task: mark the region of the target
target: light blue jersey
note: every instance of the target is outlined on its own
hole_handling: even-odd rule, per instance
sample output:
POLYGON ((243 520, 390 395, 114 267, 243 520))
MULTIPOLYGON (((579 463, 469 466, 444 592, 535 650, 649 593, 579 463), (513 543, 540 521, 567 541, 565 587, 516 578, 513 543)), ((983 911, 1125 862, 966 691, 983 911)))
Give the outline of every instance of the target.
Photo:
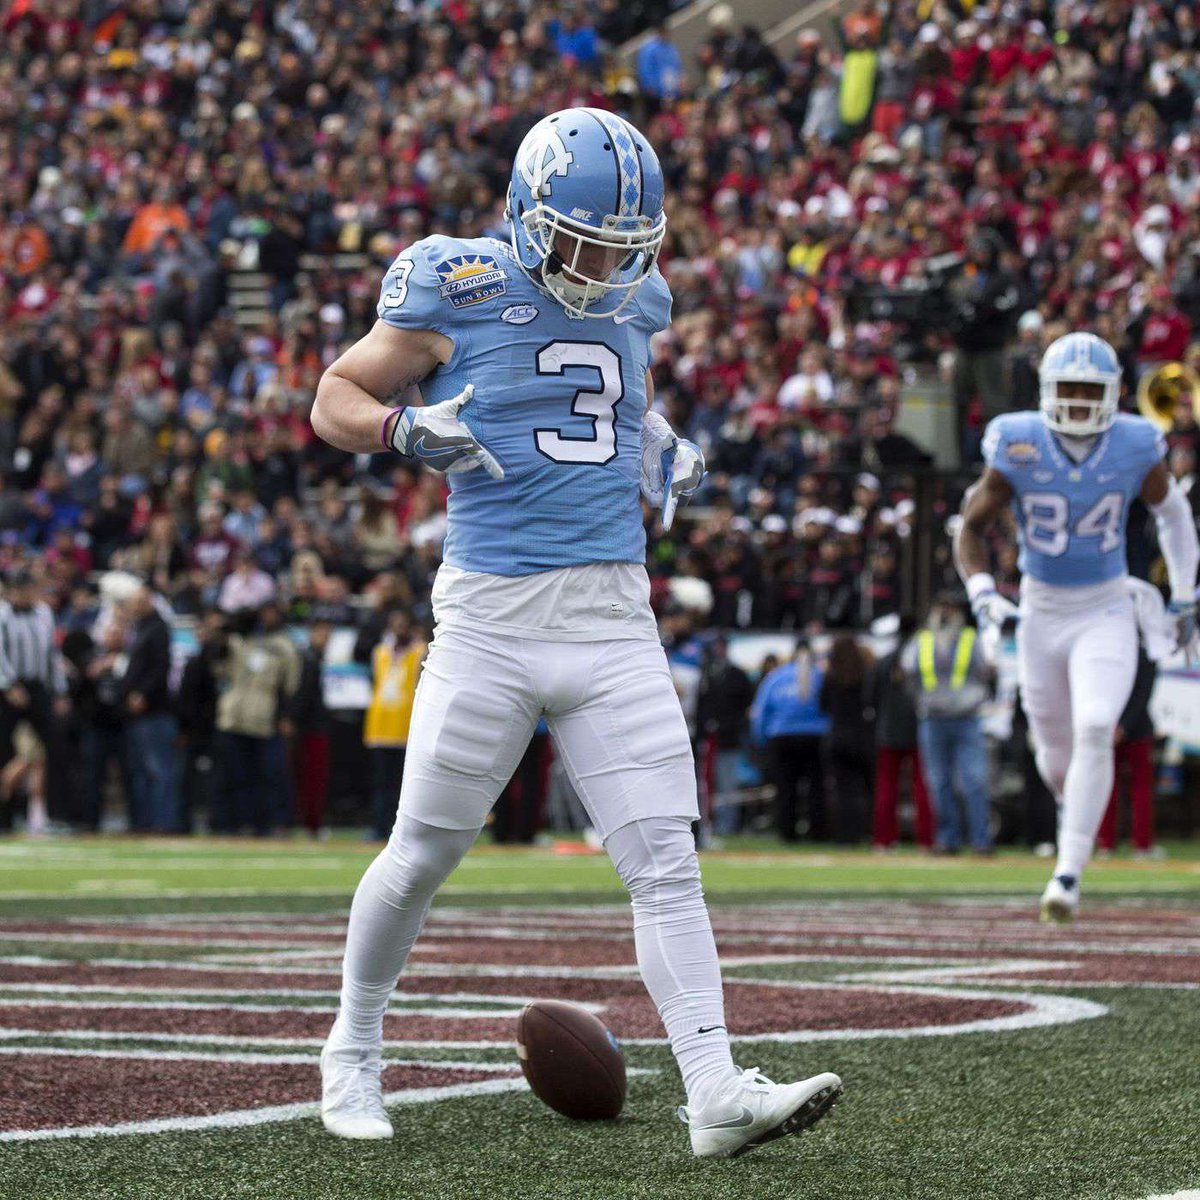
POLYGON ((1097 437, 1090 454, 1078 465, 1070 458, 1037 412, 1022 412, 1001 415, 987 425, 983 446, 986 463, 1005 477, 1014 490, 1014 511, 1020 530, 1022 572, 1046 584, 1071 587, 1097 584, 1120 577, 1126 572, 1126 526, 1129 504, 1138 493, 1148 472, 1162 459, 1166 448, 1162 434, 1144 418, 1118 413, 1112 426, 1097 437))
POLYGON ((641 422, 647 401, 645 385, 650 336, 670 324, 671 296, 659 272, 655 269, 616 319, 573 319, 521 271, 509 246, 494 239, 455 239, 434 235, 410 246, 391 265, 381 290, 378 317, 396 328, 436 330, 454 341, 453 358, 420 385, 426 405, 451 398, 473 382, 475 396, 463 413, 464 422, 504 468, 505 479, 495 482, 482 469, 451 474, 444 561, 464 570, 516 577, 589 562, 644 562, 645 540, 639 491, 641 422))

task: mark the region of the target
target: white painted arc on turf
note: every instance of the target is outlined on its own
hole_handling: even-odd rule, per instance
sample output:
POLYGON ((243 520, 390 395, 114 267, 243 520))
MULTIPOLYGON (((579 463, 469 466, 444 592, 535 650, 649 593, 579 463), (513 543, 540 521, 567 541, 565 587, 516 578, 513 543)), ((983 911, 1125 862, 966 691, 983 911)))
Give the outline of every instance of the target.
MULTIPOLYGON (((998 1017, 984 1018, 954 1024, 898 1027, 776 1031, 753 1034, 734 1034, 731 1039, 734 1043, 848 1041, 954 1036, 979 1032, 1000 1033, 1071 1023, 1105 1016, 1110 1008, 1088 999, 1028 992, 990 991, 911 986, 862 986, 834 984, 835 990, 880 992, 886 995, 911 995, 943 998, 1010 1001, 1025 1004, 1025 1011, 998 1017)), ((136 1041, 175 1044, 301 1046, 324 1044, 322 1039, 282 1037, 143 1033, 135 1031, 112 1032, 97 1030, 45 1031, 0 1027, 0 1042, 36 1036, 61 1040, 136 1041)), ((486 1039, 472 1040, 388 1039, 385 1046, 414 1049, 504 1049, 512 1046, 512 1042, 486 1039)), ((794 981, 745 980, 749 983, 788 990, 828 990, 832 985, 794 981)), ((667 1044, 664 1038, 622 1038, 623 1046, 657 1046, 667 1044)))
MULTIPOLYGON (((0 1046, 0 1056, 71 1057, 121 1059, 147 1059, 159 1062, 189 1061, 257 1065, 313 1065, 319 1062, 320 1054, 281 1053, 277 1054, 231 1051, 200 1051, 145 1049, 81 1049, 61 1047, 15 1046, 0 1046)), ((395 1058, 383 1057, 384 1067, 403 1067, 506 1073, 519 1071, 519 1063, 507 1063, 428 1059, 395 1058)))
MULTIPOLYGON (((241 1012, 270 1014, 287 1013, 304 1013, 329 1014, 337 1011, 337 1005, 238 1004, 177 1001, 173 1003, 152 1001, 83 999, 77 1000, 49 998, 27 1001, 0 999, 0 1007, 30 1007, 64 1009, 138 1011, 196 1011, 241 1012)), ((521 1008, 498 1009, 419 1007, 396 1009, 392 1015, 466 1020, 515 1019, 520 1015, 521 1008)), ((593 1011, 602 1011, 604 1006, 591 1003, 579 1004, 593 1011)), ((537 998, 529 997, 521 1006, 537 998)))
MULTIPOLYGON (((131 996, 196 998, 201 997, 233 998, 269 996, 300 999, 339 999, 340 991, 336 989, 320 990, 269 988, 256 990, 243 988, 180 988, 141 986, 123 988, 117 985, 95 985, 40 983, 10 983, 0 983, 0 1004, 19 1003, 22 997, 9 994, 16 992, 33 994, 34 1000, 40 1004, 40 997, 63 994, 110 995, 119 999, 131 996)), ((448 1003, 484 1002, 500 1005, 523 1005, 529 1002, 525 997, 489 994, 485 997, 469 993, 421 993, 395 991, 388 1004, 399 1002, 441 1001, 448 1003)))
MULTIPOLYGON (((0 1132, 0 1142, 17 1142, 205 1130, 214 1128, 229 1129, 315 1117, 320 1111, 320 1102, 301 1102, 290 1104, 233 1111, 202 1116, 148 1120, 108 1126, 97 1125, 0 1132)), ((449 1099, 527 1090, 528 1085, 523 1077, 518 1077, 395 1092, 385 1094, 384 1101, 389 1106, 423 1104, 449 1099)))

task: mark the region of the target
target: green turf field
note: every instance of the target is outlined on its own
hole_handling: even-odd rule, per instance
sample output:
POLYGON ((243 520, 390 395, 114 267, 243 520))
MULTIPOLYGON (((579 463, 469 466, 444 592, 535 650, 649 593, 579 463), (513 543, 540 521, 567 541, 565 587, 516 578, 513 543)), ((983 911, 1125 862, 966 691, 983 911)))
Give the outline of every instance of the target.
MULTIPOLYGON (((347 896, 380 847, 347 836, 320 843, 307 840, 103 839, 27 842, 0 839, 0 913, 11 911, 26 897, 66 898, 163 897, 347 896)), ((705 889, 716 899, 759 893, 788 895, 809 892, 861 894, 1024 893, 1041 890, 1049 864, 1024 853, 1002 851, 990 859, 971 856, 940 858, 908 851, 882 855, 861 851, 782 851, 771 838, 742 837, 729 840, 726 850, 705 857, 705 889)), ((481 844, 450 878, 442 894, 448 898, 504 896, 512 899, 571 894, 619 899, 622 887, 604 855, 557 854, 551 849, 512 851, 481 844)), ((1088 890, 1116 893, 1200 892, 1200 842, 1169 844, 1166 861, 1134 861, 1125 854, 1092 865, 1088 890)))
POLYGON ((375 849, 356 842, 148 840, 0 841, 0 1199, 8 1200, 295 1198, 565 1200, 894 1197, 1047 1200, 1132 1200, 1200 1186, 1200 847, 1172 846, 1167 862, 1102 861, 1089 872, 1084 919, 1067 931, 1044 929, 1031 918, 1049 864, 1017 853, 986 860, 838 852, 788 854, 749 840, 705 857, 704 873, 727 971, 731 1025, 758 1038, 737 1044, 738 1061, 784 1079, 835 1069, 847 1082, 844 1102, 816 1129, 731 1162, 696 1162, 672 1111, 682 1098, 669 1054, 644 1025, 619 885, 605 858, 479 848, 453 876, 413 963, 415 994, 398 999, 387 1054, 397 1136, 391 1143, 351 1144, 328 1138, 310 1108, 318 1093, 315 1058, 335 997, 339 928, 353 886, 375 849), (544 1108, 513 1075, 508 1006, 535 995, 581 996, 595 988, 635 1070, 624 1114, 614 1123, 572 1124, 544 1108))

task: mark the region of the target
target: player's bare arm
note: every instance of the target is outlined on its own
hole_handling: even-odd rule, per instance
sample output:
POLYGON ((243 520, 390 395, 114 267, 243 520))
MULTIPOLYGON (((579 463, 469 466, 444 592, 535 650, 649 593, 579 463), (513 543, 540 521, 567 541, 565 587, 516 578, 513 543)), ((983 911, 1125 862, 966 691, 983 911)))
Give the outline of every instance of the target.
POLYGON ((962 519, 954 541, 954 555, 957 568, 965 584, 978 623, 999 626, 1017 617, 1017 607, 998 593, 994 579, 990 573, 986 535, 992 524, 1009 505, 1013 497, 1012 488, 1003 475, 992 467, 987 467, 978 482, 966 491, 961 510, 962 519))
POLYGON ((389 406, 388 399, 399 400, 405 391, 451 359, 455 345, 448 337, 435 331, 399 329, 382 321, 329 367, 320 382, 311 417, 315 432, 337 448, 355 453, 370 453, 384 449, 417 458, 438 472, 461 471, 483 467, 495 480, 503 479, 503 470, 458 415, 474 394, 472 383, 456 396, 433 406, 389 406))
POLYGON ((954 541, 955 562, 964 581, 976 574, 988 571, 989 557, 985 537, 992 524, 1012 502, 1012 488, 1001 473, 989 467, 980 478, 965 494, 961 508, 962 521, 954 541))
POLYGON ((325 442, 350 453, 372 453, 381 449, 381 425, 394 400, 398 404, 405 391, 450 360, 454 347, 452 340, 437 331, 398 329, 379 320, 368 333, 331 364, 319 382, 311 417, 314 430, 325 442))

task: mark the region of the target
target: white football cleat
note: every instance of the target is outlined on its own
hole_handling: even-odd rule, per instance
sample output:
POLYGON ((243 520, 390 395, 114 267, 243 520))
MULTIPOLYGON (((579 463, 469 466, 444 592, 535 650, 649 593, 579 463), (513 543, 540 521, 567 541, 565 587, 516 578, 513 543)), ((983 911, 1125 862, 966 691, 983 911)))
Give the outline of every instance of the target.
POLYGON ((337 1036, 338 1028, 336 1024, 320 1055, 322 1082, 321 1116, 325 1128, 331 1133, 344 1138, 357 1139, 387 1139, 393 1137, 393 1128, 383 1106, 381 1080, 381 1054, 380 1049, 346 1043, 337 1036))
POLYGON ((728 1157, 739 1156, 760 1145, 783 1136, 802 1132, 816 1124, 842 1096, 842 1081, 836 1074, 826 1073, 793 1084, 774 1084, 755 1068, 741 1071, 737 1079, 713 1095, 700 1110, 679 1107, 678 1116, 689 1128, 693 1153, 699 1157, 728 1157))
POLYGON ((1041 897, 1040 908, 1040 918, 1043 923, 1068 924, 1074 920, 1079 906, 1079 889, 1077 880, 1070 876, 1061 875, 1052 877, 1041 897))

